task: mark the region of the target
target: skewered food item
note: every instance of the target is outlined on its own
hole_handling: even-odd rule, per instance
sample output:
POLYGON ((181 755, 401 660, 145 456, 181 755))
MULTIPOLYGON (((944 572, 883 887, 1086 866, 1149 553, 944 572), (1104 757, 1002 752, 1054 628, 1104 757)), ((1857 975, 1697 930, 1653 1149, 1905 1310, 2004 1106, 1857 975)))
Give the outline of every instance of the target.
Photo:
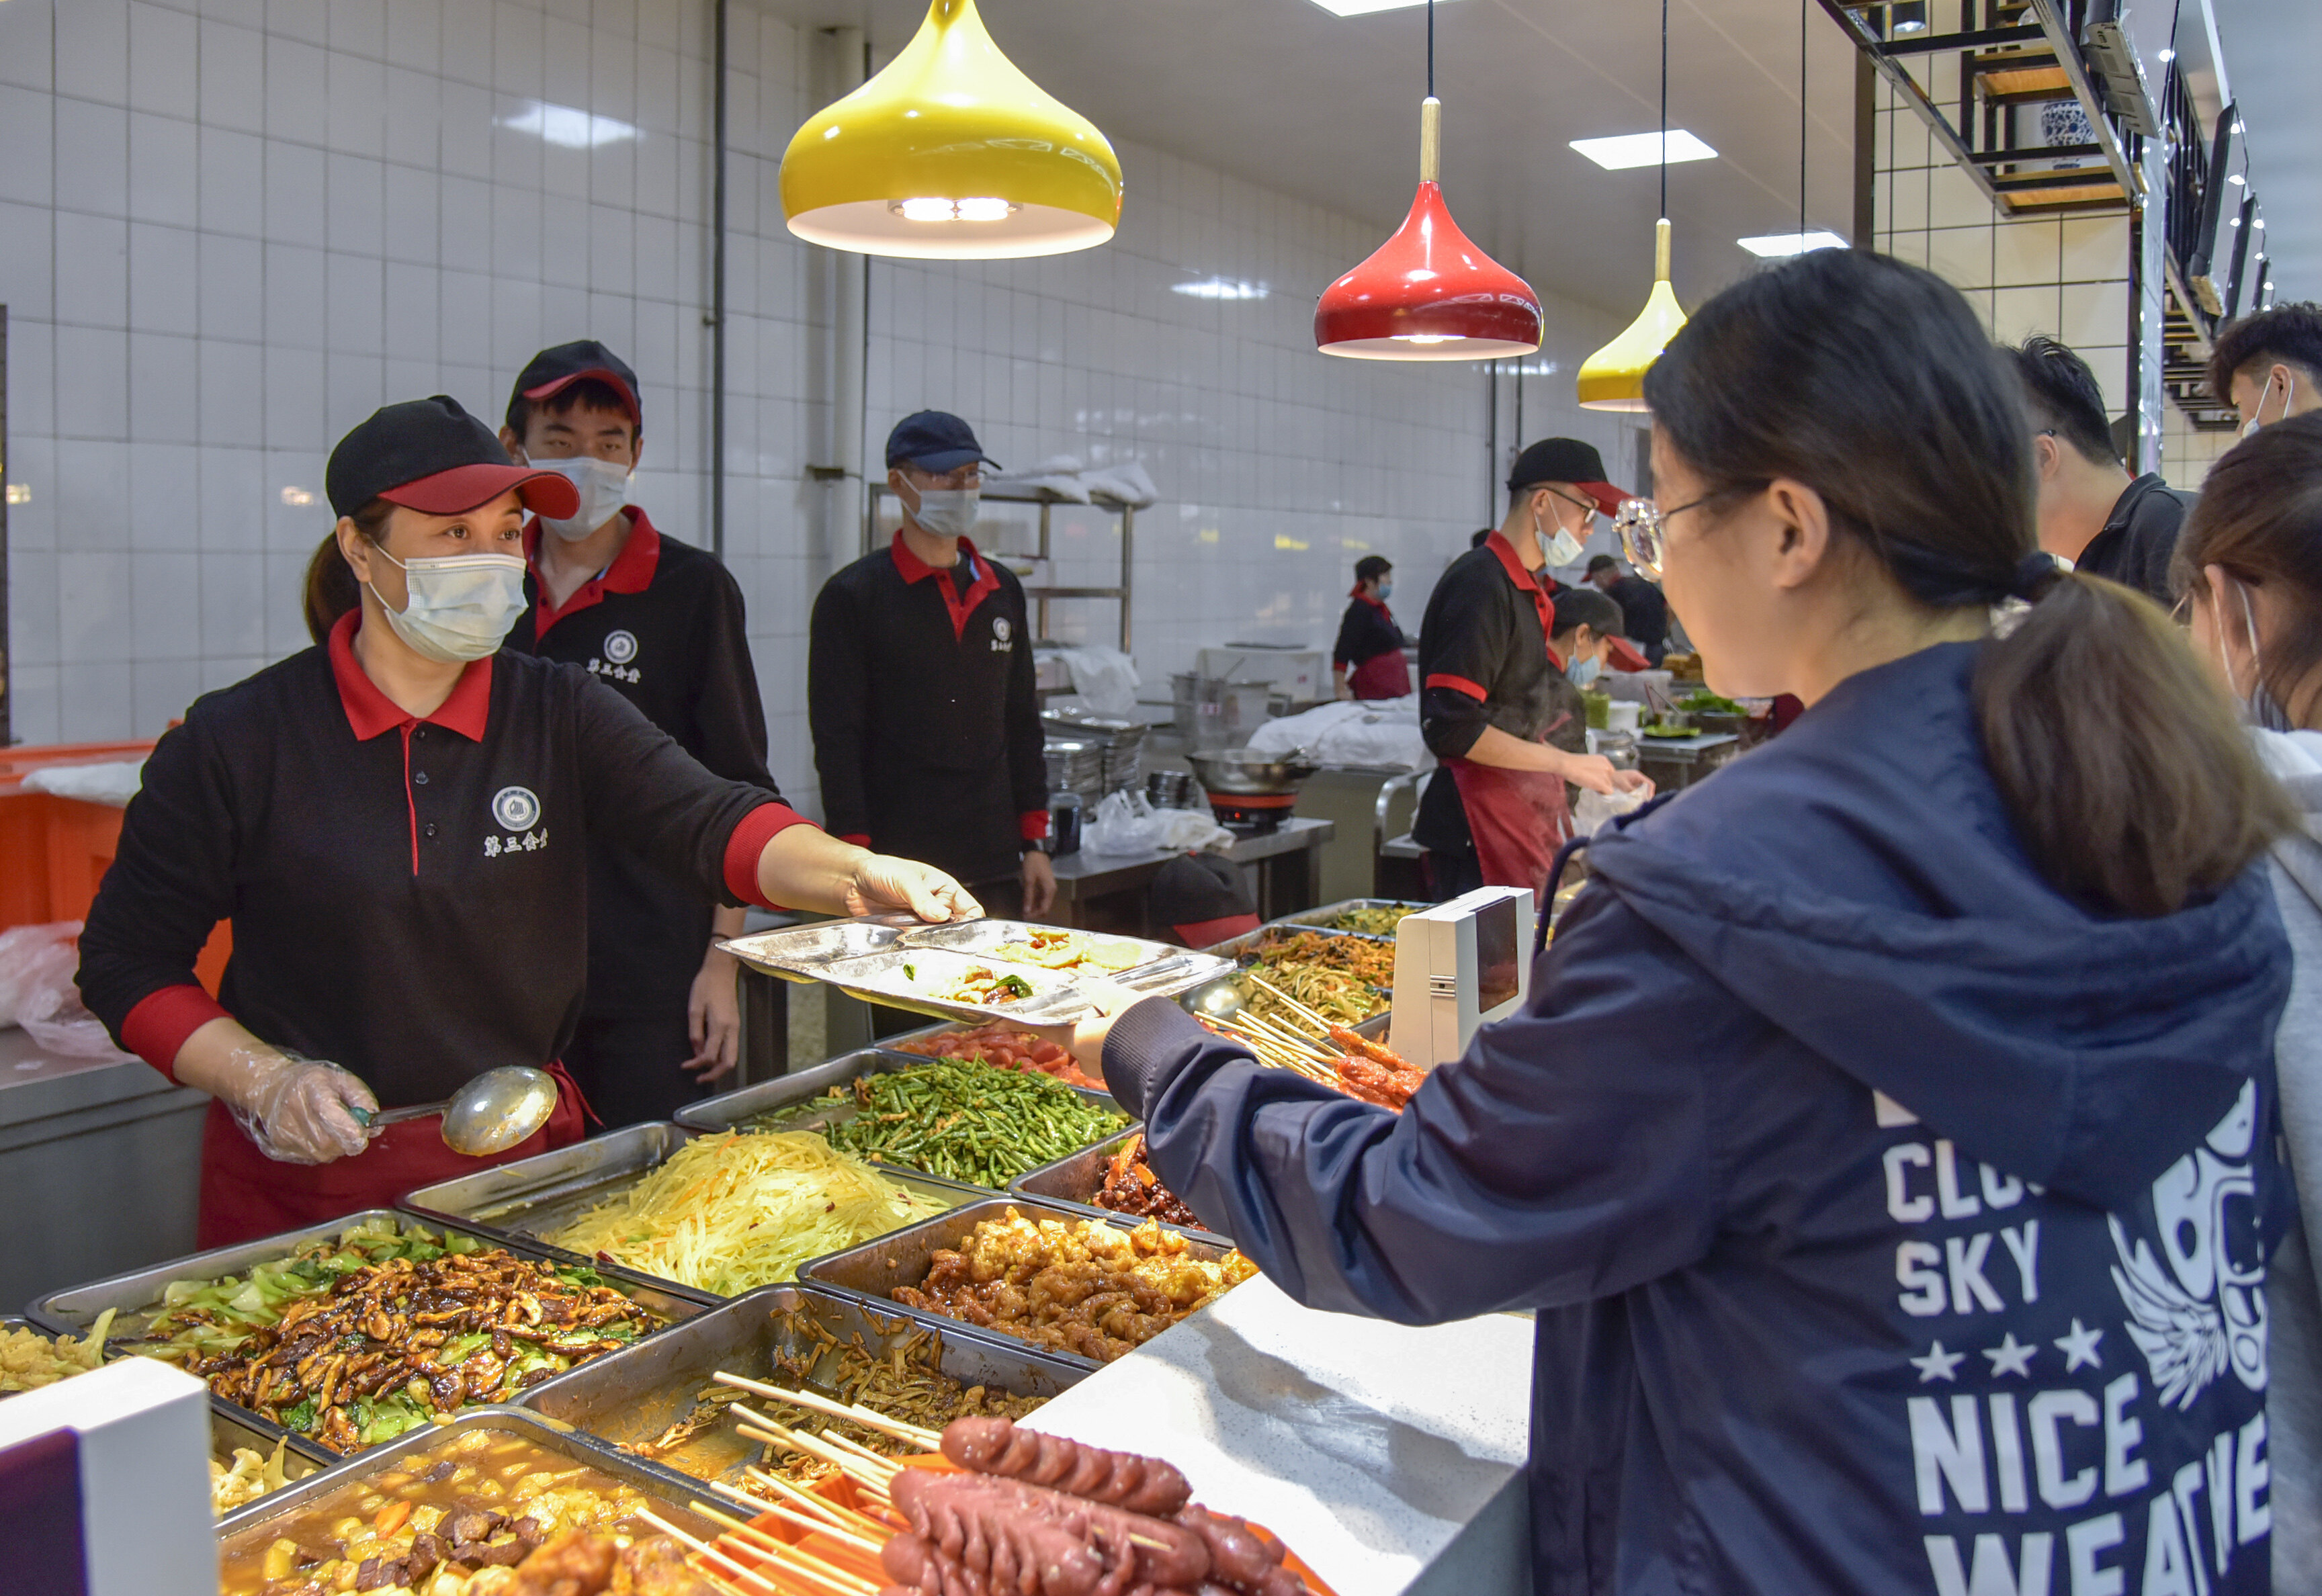
POLYGON ((1237 1251, 1213 1263, 1193 1254, 1188 1238, 1150 1221, 1129 1232, 1093 1220, 1028 1219, 1011 1206, 1002 1219, 980 1221, 955 1249, 938 1249, 923 1284, 893 1288, 891 1300, 1102 1362, 1115 1360, 1257 1272, 1257 1266, 1237 1251))
MULTIPOLYGON (((182 1358, 188 1371, 207 1380, 214 1392, 342 1453, 372 1446, 471 1403, 501 1401, 585 1360, 628 1345, 663 1322, 585 1267, 551 1266, 496 1250, 360 1264, 339 1275, 328 1296, 301 1295, 285 1303, 279 1316, 215 1353, 182 1358)), ((196 1329, 180 1309, 154 1322, 156 1335, 196 1329)))
POLYGON ((1133 1512, 1167 1516, 1185 1508, 1192 1489, 1176 1467, 1160 1460, 1112 1451, 1017 1427, 1005 1418, 969 1418, 954 1420, 942 1432, 942 1454, 964 1470, 1046 1486, 1133 1512))
POLYGON ((1393 935, 1403 919, 1417 910, 1404 906, 1355 907, 1342 912, 1330 922, 1331 928, 1377 936, 1393 935))
POLYGON ((949 1204, 895 1184, 858 1157, 834 1150, 824 1135, 811 1131, 750 1135, 731 1132, 692 1140, 632 1187, 546 1238, 558 1246, 727 1297, 793 1278, 799 1263, 860 1244, 944 1210, 949 1204))
POLYGON ((830 1122, 824 1130, 831 1145, 846 1152, 1001 1190, 1018 1175, 1109 1136, 1129 1123, 1124 1116, 1092 1103, 1055 1080, 958 1059, 943 1059, 898 1071, 864 1076, 809 1102, 745 1122, 744 1129, 780 1129, 835 1108, 851 1108, 852 1116, 830 1122))
POLYGON ((1333 1026, 1329 1033, 1330 1041, 1347 1051, 1335 1066, 1350 1094, 1401 1110, 1428 1077, 1426 1070, 1412 1064, 1384 1045, 1342 1027, 1333 1026))
POLYGON ((952 1029, 934 1035, 891 1044, 893 1050, 927 1057, 971 1060, 1006 1069, 1042 1072, 1076 1087, 1103 1090, 1104 1082, 1089 1077, 1078 1068, 1068 1051, 1057 1044, 1006 1025, 993 1024, 969 1029, 952 1029))
POLYGON ((1014 1480, 974 1473, 949 1474, 905 1468, 893 1480, 890 1497, 914 1533, 891 1541, 882 1563, 891 1575, 928 1590, 925 1573, 946 1562, 962 1566, 1000 1591, 1020 1591, 1028 1583, 1042 1592, 1128 1591, 1138 1583, 1186 1590, 1210 1573, 1209 1547, 1202 1536, 1182 1525, 1014 1480))
POLYGON ((108 1309, 96 1319, 87 1336, 77 1340, 69 1336, 50 1337, 29 1328, 0 1331, 0 1395, 32 1390, 96 1369, 103 1361, 104 1345, 115 1311, 108 1309))
POLYGON ((1090 1199, 1094 1206, 1129 1215, 1206 1230, 1191 1208, 1162 1182, 1147 1164, 1143 1132, 1132 1132, 1107 1161, 1103 1186, 1090 1199))

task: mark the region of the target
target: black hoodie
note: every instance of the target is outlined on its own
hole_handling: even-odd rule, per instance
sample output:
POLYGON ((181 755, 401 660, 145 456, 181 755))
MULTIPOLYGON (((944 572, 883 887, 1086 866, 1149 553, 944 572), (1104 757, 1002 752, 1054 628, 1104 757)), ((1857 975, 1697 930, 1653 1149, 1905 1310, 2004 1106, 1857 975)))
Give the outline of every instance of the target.
POLYGON ((2288 987, 2288 951, 2262 874, 2251 873, 2213 902, 2160 919, 2099 919, 2061 898, 2029 863, 1982 759, 1967 690, 1976 644, 1938 646, 1849 679, 1768 748, 1600 838, 1590 853, 1596 873, 1536 967, 1529 1005, 1433 1075, 1400 1117, 1250 1060, 1166 1004, 1141 1003, 1115 1026, 1105 1073, 1125 1105, 1145 1116, 1156 1172, 1302 1302, 1416 1323, 1538 1309, 1531 1469, 1538 1592, 1927 1593, 1931 1596, 2243 1596, 2269 1589, 2263 1269, 2289 1196, 2275 1153, 2272 1035, 2288 987))

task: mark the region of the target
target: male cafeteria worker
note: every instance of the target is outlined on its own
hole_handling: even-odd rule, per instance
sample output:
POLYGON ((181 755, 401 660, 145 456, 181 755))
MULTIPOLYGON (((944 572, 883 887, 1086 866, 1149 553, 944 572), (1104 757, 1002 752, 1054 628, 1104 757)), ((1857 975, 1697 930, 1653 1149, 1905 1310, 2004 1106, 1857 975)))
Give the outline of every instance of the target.
MULTIPOLYGON (((432 1117, 366 1135, 349 1109, 432 1102, 493 1066, 559 1066, 581 1008, 587 952, 587 842, 609 835, 708 890, 842 915, 901 907, 934 921, 981 912, 967 893, 941 871, 839 842, 749 784, 716 779, 610 689, 572 668, 498 649, 524 603, 523 511, 570 517, 578 494, 564 477, 514 465, 487 426, 442 396, 382 408, 339 442, 326 469, 326 493, 340 519, 309 570, 309 599, 345 604, 326 641, 197 703, 155 748, 81 939, 83 998, 120 1042, 177 1081, 214 1096, 204 1140, 199 1244, 216 1246, 389 1203, 410 1189, 480 1167, 445 1148, 432 1117), (235 945, 215 1001, 193 981, 193 960, 217 920, 231 918, 235 945)), ((567 1076, 555 1116, 510 1159, 580 1140, 584 1109, 567 1076)))

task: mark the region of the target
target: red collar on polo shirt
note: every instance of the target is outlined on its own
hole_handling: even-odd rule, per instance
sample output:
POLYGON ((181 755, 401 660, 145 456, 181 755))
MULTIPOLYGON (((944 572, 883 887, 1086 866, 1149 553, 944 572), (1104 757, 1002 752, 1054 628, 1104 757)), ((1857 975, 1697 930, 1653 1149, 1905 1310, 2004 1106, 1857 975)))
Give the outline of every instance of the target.
POLYGON ((544 530, 536 517, 524 530, 525 556, 539 597, 535 606, 535 638, 544 635, 557 621, 600 601, 606 593, 639 594, 648 588, 656 571, 661 538, 642 508, 631 504, 619 511, 632 521, 631 532, 620 551, 605 570, 584 583, 560 606, 551 610, 546 600, 547 588, 535 556, 544 530))
POLYGON ((1530 592, 1541 625, 1544 640, 1554 633, 1553 606, 1544 588, 1524 566, 1513 548, 1502 533, 1495 530, 1485 544, 1500 562, 1515 586, 1530 592))
POLYGON ((908 585, 930 577, 941 577, 937 584, 954 626, 955 642, 962 636, 968 618, 985 597, 1000 589, 1000 580, 990 561, 980 557, 972 540, 964 536, 958 540, 962 558, 970 561, 975 577, 964 597, 959 592, 949 568, 934 567, 920 560, 907 545, 900 527, 891 544, 891 554, 899 573, 908 585))
POLYGON ((444 703, 427 716, 416 717, 393 702, 367 675, 353 652, 352 641, 362 615, 359 607, 342 616, 329 634, 327 650, 336 686, 352 732, 360 742, 425 722, 453 731, 473 742, 481 743, 487 728, 493 661, 489 655, 468 664, 444 703))
POLYGON ((1382 599, 1366 593, 1358 586, 1350 592, 1350 597, 1371 606, 1391 619, 1391 612, 1386 605, 1382 599))

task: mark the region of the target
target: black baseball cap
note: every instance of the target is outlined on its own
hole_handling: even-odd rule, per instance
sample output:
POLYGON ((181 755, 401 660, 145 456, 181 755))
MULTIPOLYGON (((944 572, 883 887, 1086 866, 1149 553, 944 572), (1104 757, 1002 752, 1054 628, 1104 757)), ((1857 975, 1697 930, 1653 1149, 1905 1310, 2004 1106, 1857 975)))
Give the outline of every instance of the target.
POLYGON ((1612 555, 1600 553, 1590 560, 1587 564, 1586 574, 1592 576, 1601 570, 1618 570, 1618 561, 1612 555))
POLYGON ((514 488, 521 493, 525 507, 552 518, 568 518, 579 513, 579 489, 562 475, 512 464, 494 432, 446 395, 383 406, 343 437, 332 452, 325 471, 325 495, 337 515, 350 516, 379 497, 427 514, 451 515, 473 509, 514 488))
POLYGON ((612 388, 621 397, 631 421, 641 428, 642 415, 638 380, 631 368, 596 340, 584 340, 558 345, 539 351, 517 376, 510 401, 508 424, 516 430, 522 403, 547 400, 574 383, 586 378, 596 378, 612 388))
POLYGON ((1542 439, 1525 449, 1518 458, 1506 485, 1512 493, 1544 483, 1568 483, 1587 494, 1605 515, 1616 515, 1622 502, 1634 496, 1609 482, 1599 452, 1594 446, 1571 438, 1542 439))
POLYGON ((946 474, 965 464, 979 461, 998 470, 1002 468, 984 454, 974 433, 964 421, 952 414, 928 410, 910 415, 897 424, 887 441, 885 461, 890 469, 908 464, 932 474, 946 474))
POLYGON ((1354 568, 1355 576, 1358 582, 1385 576, 1393 569, 1391 561, 1378 554, 1369 554, 1358 561, 1354 568))

